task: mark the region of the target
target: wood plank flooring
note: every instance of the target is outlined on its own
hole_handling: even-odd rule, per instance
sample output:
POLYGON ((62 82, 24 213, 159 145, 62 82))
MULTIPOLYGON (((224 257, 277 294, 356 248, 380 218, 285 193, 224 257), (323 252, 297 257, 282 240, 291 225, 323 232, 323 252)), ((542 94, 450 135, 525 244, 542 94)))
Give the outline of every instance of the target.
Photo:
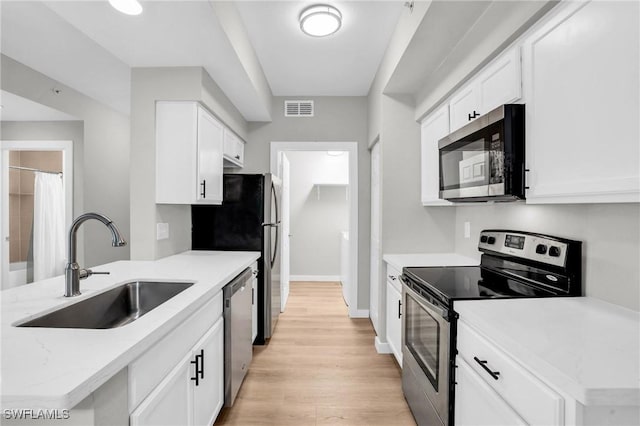
POLYGON ((286 312, 280 316, 274 335, 267 346, 254 346, 254 358, 248 373, 232 408, 223 410, 216 421, 217 425, 416 425, 401 391, 401 372, 392 355, 377 354, 374 347, 374 332, 369 319, 349 319, 339 283, 292 282, 286 312))

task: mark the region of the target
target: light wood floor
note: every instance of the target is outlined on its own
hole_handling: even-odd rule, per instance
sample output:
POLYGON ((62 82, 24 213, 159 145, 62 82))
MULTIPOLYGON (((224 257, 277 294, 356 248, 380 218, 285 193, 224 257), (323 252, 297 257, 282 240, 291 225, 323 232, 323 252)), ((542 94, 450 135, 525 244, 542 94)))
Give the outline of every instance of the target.
POLYGON ((374 347, 374 332, 369 319, 349 319, 339 283, 322 283, 292 282, 286 312, 280 316, 274 335, 267 346, 254 346, 254 359, 232 409, 223 409, 215 425, 398 425, 416 425, 401 391, 401 372, 392 355, 377 354, 374 347))

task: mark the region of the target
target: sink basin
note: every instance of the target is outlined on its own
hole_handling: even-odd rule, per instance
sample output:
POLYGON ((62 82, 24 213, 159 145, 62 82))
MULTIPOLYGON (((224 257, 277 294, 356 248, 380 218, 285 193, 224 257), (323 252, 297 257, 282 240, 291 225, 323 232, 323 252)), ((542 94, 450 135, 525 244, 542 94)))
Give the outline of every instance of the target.
POLYGON ((39 317, 17 325, 19 327, 75 328, 88 329, 106 329, 119 327, 134 321, 186 289, 195 283, 186 282, 134 281, 126 283, 107 291, 39 317))

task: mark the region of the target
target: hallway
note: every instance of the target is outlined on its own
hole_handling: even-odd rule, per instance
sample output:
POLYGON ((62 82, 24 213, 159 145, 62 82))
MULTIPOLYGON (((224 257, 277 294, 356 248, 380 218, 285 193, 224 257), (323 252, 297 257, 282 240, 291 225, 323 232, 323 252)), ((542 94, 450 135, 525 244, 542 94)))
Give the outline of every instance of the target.
POLYGON ((292 282, 286 312, 281 315, 274 335, 267 346, 254 346, 253 361, 233 407, 222 411, 215 425, 249 425, 253 424, 288 425, 416 425, 401 391, 401 371, 391 355, 377 355, 373 344, 374 333, 369 319, 349 319, 339 283, 292 282))

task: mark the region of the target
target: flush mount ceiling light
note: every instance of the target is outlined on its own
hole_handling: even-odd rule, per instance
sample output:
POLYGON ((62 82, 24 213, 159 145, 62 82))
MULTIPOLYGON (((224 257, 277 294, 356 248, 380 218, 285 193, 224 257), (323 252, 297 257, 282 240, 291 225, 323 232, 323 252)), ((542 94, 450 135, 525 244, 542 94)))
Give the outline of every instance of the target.
POLYGON ((300 27, 305 34, 315 37, 322 37, 330 35, 334 33, 340 29, 342 22, 342 15, 338 9, 329 5, 313 5, 303 10, 299 17, 300 27))
POLYGON ((139 15, 143 11, 141 4, 136 0, 109 0, 110 5, 117 10, 122 13, 129 15, 139 15))

